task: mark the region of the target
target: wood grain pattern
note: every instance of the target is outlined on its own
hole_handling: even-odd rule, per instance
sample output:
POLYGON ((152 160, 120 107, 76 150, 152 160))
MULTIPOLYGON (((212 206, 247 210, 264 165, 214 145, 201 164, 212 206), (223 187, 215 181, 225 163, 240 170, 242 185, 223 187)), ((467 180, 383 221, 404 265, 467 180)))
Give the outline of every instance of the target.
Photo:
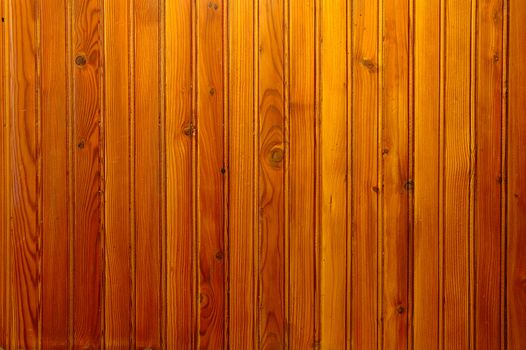
POLYGON ((41 216, 42 228, 42 307, 42 349, 66 348, 68 344, 69 286, 69 251, 68 170, 68 127, 70 123, 67 99, 67 70, 66 37, 63 32, 66 25, 66 9, 63 1, 47 0, 41 2, 41 106, 42 110, 41 114, 42 190, 42 212, 41 216))
POLYGON ((128 38, 131 25, 130 10, 128 1, 112 1, 104 3, 104 127, 104 146, 106 159, 111 159, 111 162, 105 162, 104 221, 105 234, 104 251, 104 325, 105 347, 113 349, 127 349, 133 346, 133 335, 131 331, 132 307, 132 259, 131 242, 132 236, 131 189, 130 160, 131 155, 130 134, 131 129, 130 90, 130 40, 120 40, 120 38, 128 38))
POLYGON ((475 72, 477 79, 475 88, 475 129, 476 153, 474 218, 475 298, 474 303, 475 311, 475 349, 499 349, 504 336, 501 332, 503 321, 500 316, 501 305, 505 302, 501 298, 501 291, 505 282, 502 278, 503 258, 501 254, 502 245, 501 218, 501 210, 496 210, 496 205, 502 203, 501 194, 503 185, 502 160, 502 111, 503 61, 503 0, 479 1, 477 9, 476 63, 475 72))
POLYGON ((254 38, 256 28, 254 21, 257 8, 254 1, 238 0, 231 0, 228 7, 229 29, 228 37, 229 45, 229 59, 228 63, 229 83, 228 109, 229 161, 228 173, 229 181, 228 193, 229 199, 229 286, 230 292, 229 315, 229 346, 233 349, 256 349, 257 340, 255 334, 257 318, 256 295, 256 279, 257 239, 255 235, 258 223, 257 186, 254 179, 258 171, 257 162, 255 158, 257 125, 256 123, 257 101, 255 85, 255 53, 258 48, 254 38))
POLYGON ((224 136, 223 131, 224 121, 224 87, 222 62, 223 50, 223 1, 219 0, 214 1, 200 0, 197 4, 197 138, 197 217, 199 249, 199 348, 206 349, 222 348, 224 343, 224 328, 225 294, 224 288, 225 272, 224 208, 223 204, 224 188, 223 175, 226 165, 224 159, 224 136))
POLYGON ((10 195, 9 190, 10 186, 8 177, 9 173, 8 163, 9 155, 8 147, 10 142, 9 137, 8 105, 9 95, 7 60, 7 55, 9 54, 8 37, 8 21, 5 0, 0 0, 0 15, 2 19, 0 27, 0 97, 2 104, 0 107, 0 191, 1 195, 0 202, 0 302, 0 347, 8 348, 10 320, 9 315, 10 310, 9 285, 8 275, 9 271, 9 215, 10 211, 9 206, 9 199, 10 195))
POLYGON ((289 292, 289 348, 294 349, 306 349, 315 346, 314 341, 316 317, 314 310, 317 280, 316 279, 316 238, 315 222, 316 194, 315 188, 316 170, 316 155, 315 80, 315 0, 291 1, 289 7, 289 75, 290 84, 289 91, 289 156, 288 176, 289 186, 289 248, 289 279, 287 288, 289 292))
POLYGON ((418 349, 437 349, 439 338, 439 224, 439 163, 440 145, 439 124, 441 119, 439 114, 440 96, 440 0, 431 1, 414 1, 414 8, 414 138, 414 201, 413 264, 413 348, 418 349))
POLYGON ((193 210, 193 197, 192 138, 196 134, 191 130, 195 123, 193 116, 193 86, 194 70, 192 50, 192 34, 193 10, 191 1, 165 1, 166 49, 165 55, 166 65, 166 158, 167 176, 166 180, 167 206, 167 243, 166 249, 167 265, 167 331, 166 348, 171 349, 190 349, 195 348, 196 319, 195 315, 196 295, 194 288, 195 276, 194 251, 195 246, 194 231, 195 225, 192 220, 193 210))
POLYGON ((383 0, 383 31, 384 35, 383 48, 384 65, 383 70, 383 104, 381 148, 383 176, 383 247, 383 287, 382 300, 383 330, 382 335, 384 348, 407 348, 408 340, 408 318, 409 246, 409 197, 412 181, 409 177, 409 28, 409 1, 405 0, 387 1, 383 0))
POLYGON ((526 7, 520 0, 291 0, 133 0, 0 0, 0 319, 0 349, 308 349, 439 349, 443 348, 518 349, 526 346, 524 233, 526 212, 523 186, 526 102, 524 58, 526 7))
POLYGON ((99 2, 94 0, 74 1, 73 7, 72 46, 75 64, 73 75, 73 144, 69 146, 73 148, 74 173, 73 177, 74 199, 74 303, 73 310, 74 324, 73 347, 80 350, 87 347, 97 348, 101 346, 102 272, 103 266, 101 220, 101 161, 100 150, 101 144, 100 133, 101 111, 100 91, 101 87, 100 69, 101 61, 101 43, 100 32, 101 10, 99 2))
POLYGON ((10 113, 10 166, 12 215, 11 219, 12 279, 12 333, 11 346, 17 348, 34 348, 38 345, 40 320, 39 303, 40 273, 40 232, 38 222, 39 191, 38 184, 38 131, 39 116, 37 90, 38 86, 37 65, 37 53, 39 42, 37 35, 37 10, 34 1, 26 1, 10 2, 10 41, 11 55, 10 64, 11 74, 10 88, 12 103, 10 113))
POLYGON ((526 169, 526 157, 523 151, 526 138, 526 89, 524 82, 526 75, 526 68, 523 63, 526 55, 526 42, 523 35, 526 21, 526 3, 514 0, 509 0, 509 36, 508 47, 509 53, 508 92, 508 117, 507 133, 508 147, 507 174, 508 178, 507 199, 507 225, 508 229, 507 236, 507 345, 508 349, 518 349, 526 346, 526 335, 524 331, 526 324, 526 314, 523 312, 526 306, 526 285, 525 281, 526 269, 526 255, 524 254, 526 225, 526 186, 522 175, 526 169))
POLYGON ((358 349, 379 347, 378 338, 380 322, 378 315, 378 242, 379 196, 384 187, 378 180, 378 133, 379 123, 378 92, 379 56, 377 44, 378 36, 378 2, 358 1, 353 2, 352 17, 353 32, 351 48, 352 62, 352 105, 351 128, 352 132, 351 153, 352 169, 351 173, 352 203, 351 219, 352 235, 352 304, 351 331, 353 339, 352 345, 358 349))
POLYGON ((470 318, 469 314, 470 296, 470 268, 469 263, 470 253, 470 183, 471 179, 470 148, 470 108, 471 22, 465 19, 471 18, 471 2, 446 1, 445 28, 444 87, 445 91, 444 100, 444 156, 443 181, 444 199, 443 273, 444 297, 443 301, 444 317, 444 346, 448 348, 468 348, 470 340, 469 336, 470 318))
POLYGON ((161 184, 161 156, 160 147, 161 143, 160 76, 159 62, 160 58, 159 26, 160 22, 160 1, 135 0, 134 5, 134 26, 135 30, 134 59, 134 124, 135 128, 134 144, 135 148, 134 163, 135 197, 135 293, 136 313, 135 317, 136 335, 136 346, 142 348, 161 349, 161 184), (143 58, 144 52, 148 52, 148 59, 143 58))
POLYGON ((347 245, 349 241, 347 220, 348 211, 347 200, 348 166, 347 153, 348 139, 347 78, 346 71, 341 68, 346 66, 347 61, 346 44, 347 33, 346 18, 342 15, 347 13, 346 1, 322 0, 320 18, 320 67, 318 79, 320 79, 320 113, 319 117, 320 159, 319 171, 320 181, 320 245, 320 347, 330 349, 344 348, 349 340, 347 336, 347 319, 348 294, 352 291, 347 289, 347 276, 348 266, 347 245))
POLYGON ((287 321, 285 312, 285 233, 284 208, 285 194, 284 190, 285 160, 284 130, 285 118, 285 90, 284 14, 284 1, 259 0, 258 23, 259 56, 258 60, 259 94, 259 116, 258 120, 259 130, 258 160, 259 166, 259 266, 258 306, 260 310, 259 323, 259 346, 264 349, 285 348, 285 325, 287 321))

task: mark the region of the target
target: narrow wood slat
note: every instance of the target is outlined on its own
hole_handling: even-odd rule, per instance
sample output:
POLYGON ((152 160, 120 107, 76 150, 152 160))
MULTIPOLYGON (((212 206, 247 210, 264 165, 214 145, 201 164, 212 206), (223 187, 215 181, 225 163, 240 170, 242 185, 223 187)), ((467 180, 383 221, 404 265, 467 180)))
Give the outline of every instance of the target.
POLYGON ((132 344, 131 324, 132 316, 131 254, 132 220, 130 210, 131 202, 130 187, 132 186, 130 174, 130 116, 130 52, 129 41, 131 20, 128 1, 118 0, 104 3, 104 135, 105 158, 105 180, 104 219, 105 223, 104 290, 104 326, 105 346, 112 349, 129 349, 132 344))
POLYGON ((526 347, 526 315, 524 311, 526 304, 526 285, 525 281, 526 269, 526 256, 523 251, 526 244, 526 186, 523 175, 526 171, 526 155, 524 151, 524 146, 526 138, 526 87, 524 83, 526 78, 526 69, 524 62, 526 55, 526 41, 524 35, 526 24, 526 3, 522 1, 509 0, 509 34, 508 48, 509 52, 508 95, 508 129, 507 133, 508 147, 507 171, 508 177, 507 202, 508 211, 507 218, 507 273, 506 278, 507 298, 507 345, 509 349, 518 349, 526 347))
POLYGON ((384 187, 383 214, 383 330, 383 347, 387 349, 397 348, 398 349, 407 348, 408 340, 408 314, 409 242, 409 193, 412 189, 412 179, 409 179, 409 74, 409 0, 396 0, 394 1, 383 1, 383 19, 384 35, 383 46, 384 68, 382 140, 383 174, 384 187))
POLYGON ((445 68, 443 81, 445 85, 444 124, 444 232, 444 260, 444 298, 443 302, 444 314, 444 347, 449 348, 469 348, 469 316, 470 298, 469 294, 470 272, 469 261, 470 253, 470 156, 470 106, 471 20, 471 5, 469 1, 461 2, 448 0, 446 4, 445 23, 445 68))
POLYGON ((352 170, 351 175, 352 197, 352 256, 351 260, 352 270, 352 312, 351 329, 354 348, 377 348, 379 326, 378 311, 378 226, 378 197, 383 188, 378 182, 378 124, 378 88, 379 60, 377 45, 378 39, 378 3, 360 0, 353 3, 352 20, 353 32, 351 50, 353 67, 352 74, 352 170))
POLYGON ((342 15, 347 14, 346 0, 321 0, 319 51, 320 61, 319 74, 317 78, 320 82, 319 148, 320 206, 319 220, 320 244, 320 348, 337 349, 345 348, 347 343, 347 328, 346 309, 348 296, 351 292, 347 287, 347 245, 349 238, 347 228, 348 216, 347 195, 347 173, 348 169, 347 152, 348 141, 347 128, 347 78, 345 69, 347 62, 346 44, 347 18, 342 15))
POLYGON ((259 147, 258 152, 259 170, 259 253, 259 284, 258 288, 259 326, 259 343, 261 348, 266 349, 285 347, 285 261, 284 244, 285 240, 284 203, 285 198, 284 185, 285 168, 284 131, 285 116, 284 65, 284 1, 260 0, 258 12, 259 68, 258 76, 259 108, 259 147))
POLYGON ((414 1, 414 159, 414 183, 413 282, 413 345, 415 349, 438 349, 439 314, 439 170, 439 149, 440 59, 440 0, 414 1))
POLYGON ((135 33, 134 54, 134 90, 135 94, 134 133, 135 157, 134 155, 135 203, 135 301, 136 309, 135 322, 137 347, 157 349, 161 348, 161 186, 161 135, 160 124, 161 120, 160 101, 160 44, 159 40, 160 10, 160 1, 135 0, 134 5, 134 23, 135 33))
POLYGON ((8 149, 9 145, 9 137, 8 102, 10 93, 7 87, 7 53, 9 52, 7 36, 8 34, 8 21, 6 7, 6 0, 0 0, 0 14, 2 21, 0 24, 0 99, 2 102, 0 106, 0 191, 1 195, 0 202, 0 253, 1 257, 0 264, 0 347, 7 348, 9 337, 9 329, 10 325, 9 318, 10 306, 9 293, 9 282, 8 278, 9 268, 9 255, 8 251, 9 243, 9 198, 10 194, 8 161, 9 157, 8 149))
POLYGON ((503 35, 503 0, 493 0, 491 1, 479 1, 477 9, 477 28, 475 57, 476 61, 475 72, 476 76, 475 121, 476 132, 475 136, 476 150, 474 221, 475 293, 475 323, 474 327, 475 337, 474 348, 479 349, 499 349, 502 340, 501 327, 503 321, 500 316, 501 304, 501 290, 504 282, 501 278, 501 271, 503 266, 501 254, 501 189, 503 185, 501 164, 502 160, 501 134, 502 126, 503 35))
POLYGON ((94 0, 82 0, 73 2, 72 33, 73 74, 73 142, 70 146, 73 150, 74 171, 73 175, 74 203, 74 257, 73 326, 74 332, 73 336, 74 348, 99 347, 101 343, 102 274, 103 270, 101 223, 101 160, 100 153, 101 141, 100 137, 101 107, 100 96, 101 82, 100 75, 101 53, 101 41, 99 29, 101 8, 99 2, 94 0))
POLYGON ((229 75, 228 101, 229 121, 229 166, 228 170, 229 182, 229 289, 230 293, 229 310, 229 346, 233 349, 256 349, 255 335, 257 318, 256 291, 256 269, 255 260, 257 256, 255 230, 256 224, 257 203, 255 195, 257 187, 254 178, 258 170, 254 135, 257 131, 254 96, 255 92, 254 51, 257 47, 254 38, 256 24, 254 1, 238 0, 230 0, 228 10, 229 31, 228 35, 229 49, 228 69, 229 75))
POLYGON ((15 348, 37 348, 38 344, 40 315, 39 308, 39 289, 40 279, 39 262, 40 258, 38 214, 38 130, 38 105, 37 88, 38 80, 36 68, 38 47, 36 6, 32 0, 10 2, 10 16, 12 20, 9 24, 10 38, 10 86, 12 106, 10 112, 10 165, 12 218, 11 219, 11 239, 10 246, 12 250, 11 270, 12 278, 12 342, 11 346, 15 348))
POLYGON ((316 277, 315 232, 315 181, 316 177, 315 140, 316 133, 315 102, 315 52, 315 0, 290 1, 289 12, 290 80, 289 103, 290 107, 289 136, 289 176, 289 249, 290 259, 288 288, 289 292, 289 348, 294 349, 306 349, 314 346, 316 277))
POLYGON ((224 191, 223 174, 225 165, 224 160, 224 109, 223 100, 224 96, 223 65, 223 19, 223 6, 227 5, 221 0, 212 1, 200 0, 197 4, 197 143, 197 195, 199 255, 199 347, 204 348, 222 348, 224 343, 224 323, 225 301, 224 279, 225 275, 224 209, 223 200, 224 191))
POLYGON ((165 1, 166 47, 165 55, 166 71, 166 153, 167 239, 166 253, 167 263, 167 305, 167 329, 166 348, 171 349, 195 349, 195 334, 196 330, 194 278, 194 252, 195 244, 194 235, 192 187, 192 129, 193 124, 192 109, 193 60, 192 53, 192 22, 193 14, 191 1, 165 1))
POLYGON ((43 243, 42 250, 42 349, 66 348, 68 341, 68 331, 69 285, 68 275, 69 267, 68 176, 68 126, 70 122, 67 101, 67 63, 65 27, 66 29, 66 10, 63 1, 45 0, 41 2, 41 30, 42 126, 41 148, 42 152, 42 236, 43 243))

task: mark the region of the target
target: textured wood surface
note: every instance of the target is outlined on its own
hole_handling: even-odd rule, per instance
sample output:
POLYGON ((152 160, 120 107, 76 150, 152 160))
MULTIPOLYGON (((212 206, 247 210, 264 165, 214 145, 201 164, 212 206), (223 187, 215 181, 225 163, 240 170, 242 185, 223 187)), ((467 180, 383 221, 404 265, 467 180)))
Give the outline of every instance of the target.
POLYGON ((284 348, 286 343, 285 276, 285 216, 284 204, 286 195, 284 184, 286 170, 285 167, 286 151, 284 142, 285 112, 285 36, 284 18, 286 14, 284 0, 260 0, 258 12, 258 93, 258 144, 257 157, 259 170, 258 179, 258 205, 259 209, 258 248, 258 296, 259 318, 258 345, 264 349, 284 348))
POLYGON ((225 124, 223 100, 225 91, 223 67, 223 1, 217 0, 210 2, 206 0, 196 1, 196 11, 197 85, 197 121, 196 125, 197 149, 197 210, 198 256, 199 344, 199 348, 223 348, 224 341, 225 279, 224 201, 224 177, 226 173, 226 166, 224 158, 224 128, 225 124))
POLYGON ((72 3, 71 16, 72 25, 71 42, 72 55, 69 59, 74 60, 72 89, 72 111, 73 115, 72 130, 72 140, 73 174, 72 178, 73 196, 73 269, 73 348, 101 347, 102 303, 103 241, 101 203, 102 188, 101 127, 101 82, 102 43, 100 30, 101 20, 101 10, 99 2, 94 0, 83 0, 72 3))
POLYGON ((526 157, 523 150, 526 137, 526 105, 524 80, 526 76, 526 69, 523 63, 526 56, 526 41, 523 36, 526 21, 526 4, 520 1, 510 0, 508 4, 509 21, 508 26, 508 59, 509 65, 507 74, 508 84, 506 88, 506 93, 508 106, 507 113, 507 183, 507 244, 506 248, 507 258, 506 309, 505 313, 507 320, 506 331, 508 348, 512 349, 526 347, 526 334, 523 330, 526 326, 526 315, 523 311, 526 305, 526 285, 525 281, 526 265, 526 257, 524 253, 526 225, 526 205, 525 201, 526 191, 526 186, 522 175, 526 168, 526 157))
POLYGON ((525 286, 526 213, 524 180, 526 127, 525 4, 518 0, 425 0, 181 0, 0 0, 0 349, 449 349, 520 349, 526 347, 525 286))
POLYGON ((314 252, 317 246, 316 211, 317 202, 315 184, 317 171, 316 160, 316 88, 315 41, 316 29, 314 0, 306 1, 291 1, 289 5, 289 87, 289 116, 288 131, 289 149, 288 160, 289 214, 288 225, 289 245, 287 249, 289 256, 288 288, 289 292, 288 310, 289 314, 289 348, 294 349, 303 349, 311 347, 315 343, 316 311, 316 287, 318 280, 316 274, 316 262, 320 255, 314 252), (303 252, 312 252, 308 256, 303 252))
POLYGON ((326 0, 321 2, 319 38, 320 85, 319 100, 319 191, 319 231, 320 248, 318 249, 321 261, 319 262, 320 314, 320 348, 341 348, 347 345, 347 309, 349 300, 346 288, 348 281, 348 248, 349 238, 347 185, 348 181, 348 150, 347 85, 348 79, 346 66, 347 62, 346 45, 347 32, 346 21, 347 9, 345 1, 326 0))
POLYGON ((414 52, 413 72, 414 144, 414 202, 413 261, 413 319, 412 340, 414 348, 438 349, 440 314, 439 270, 440 262, 439 205, 442 198, 439 185, 440 157, 442 153, 440 141, 440 98, 441 94, 440 75, 441 50, 440 31, 441 8, 440 0, 424 1, 414 0, 414 24, 413 28, 414 52))
POLYGON ((352 26, 352 33, 348 41, 351 56, 350 61, 352 66, 351 79, 351 107, 350 128, 347 135, 350 139, 350 159, 351 169, 350 173, 351 205, 351 254, 350 258, 352 274, 351 281, 352 289, 351 312, 351 335, 352 346, 358 348, 378 348, 380 324, 379 311, 379 245, 380 240, 379 225, 379 199, 383 191, 383 184, 379 182, 379 169, 378 148, 381 126, 379 122, 379 87, 380 57, 378 50, 379 24, 379 3, 362 0, 352 1, 350 22, 352 26))
POLYGON ((104 139, 105 158, 113 160, 105 163, 104 226, 105 230, 104 251, 104 310, 105 314, 104 331, 106 337, 105 346, 114 349, 127 349, 134 344, 134 335, 131 328, 132 310, 132 225, 133 221, 131 186, 131 132, 133 109, 129 107, 132 100, 130 91, 131 55, 130 40, 118 40, 123 37, 129 38, 131 26, 130 7, 127 1, 111 1, 104 4, 104 89, 103 93, 104 139))
POLYGON ((381 123, 382 135, 380 139, 379 150, 382 163, 383 195, 381 218, 382 222, 381 231, 383 242, 378 244, 382 247, 383 255, 380 263, 383 270, 383 285, 382 308, 383 324, 382 335, 384 348, 408 348, 409 268, 409 196, 413 190, 410 185, 414 179, 410 178, 409 128, 410 124, 409 89, 409 25, 409 0, 384 1, 383 19, 384 17, 383 32, 384 39, 383 48, 383 87, 380 91, 382 99, 381 104, 383 115, 381 123))
POLYGON ((38 224, 41 186, 38 171, 39 153, 37 152, 40 129, 40 112, 37 91, 39 87, 37 72, 37 51, 41 42, 37 36, 37 6, 32 0, 14 2, 10 4, 10 12, 9 35, 12 40, 10 44, 10 100, 10 128, 9 132, 10 142, 10 191, 11 195, 10 242, 11 293, 12 323, 11 346, 15 348, 35 348, 39 342, 40 315, 39 310, 40 266, 40 229, 38 224))
POLYGON ((166 248, 166 284, 167 293, 166 308, 167 319, 166 324, 167 330, 165 343, 167 349, 190 349, 195 347, 196 331, 196 317, 195 313, 197 302, 194 280, 196 242, 194 232, 196 226, 193 221, 194 207, 193 192, 193 155, 192 140, 196 138, 191 126, 195 125, 193 95, 195 62, 193 58, 193 2, 185 1, 166 1, 165 6, 165 50, 166 117, 166 211, 167 215, 166 248))
POLYGON ((475 261, 474 292, 475 297, 473 301, 475 310, 474 324, 475 340, 474 346, 478 349, 498 349, 504 341, 502 330, 503 321, 502 317, 504 280, 503 275, 504 268, 502 220, 502 206, 505 202, 502 197, 502 190, 504 186, 503 158, 504 140, 503 128, 504 124, 503 103, 503 73, 505 58, 503 47, 504 0, 482 1, 478 7, 476 17, 478 24, 478 33, 475 40, 476 48, 473 54, 476 66, 472 67, 477 78, 475 87, 474 113, 476 148, 475 174, 486 174, 482 176, 476 176, 475 184, 473 253, 475 261))
POLYGON ((135 333, 136 347, 157 349, 161 347, 162 318, 161 313, 161 242, 162 238, 161 207, 162 198, 161 149, 161 116, 160 93, 161 89, 160 64, 160 22, 160 1, 151 1, 135 0, 133 5, 134 27, 134 102, 134 155, 133 160, 135 188, 134 193, 134 251, 136 261, 134 265, 135 275, 135 333), (148 53, 148 59, 144 59, 144 53, 148 53))
POLYGON ((69 251, 68 240, 70 224, 68 202, 68 161, 68 129, 71 121, 68 106, 68 60, 64 30, 67 18, 63 1, 50 0, 41 2, 41 123, 41 153, 42 212, 41 216, 42 230, 42 284, 41 288, 42 320, 41 340, 43 349, 54 349, 68 345, 68 333, 69 281, 69 251))
POLYGON ((257 46, 255 42, 256 25, 254 21, 257 10, 255 3, 242 0, 229 1, 228 13, 229 23, 228 42, 230 42, 228 56, 229 95, 228 102, 228 132, 229 138, 228 151, 229 165, 228 169, 229 241, 229 280, 230 294, 228 332, 230 348, 235 349, 253 348, 256 344, 257 306, 256 294, 257 290, 257 246, 258 238, 255 234, 258 224, 257 185, 256 181, 258 170, 256 155, 257 111, 257 90, 255 83, 257 76, 257 46))

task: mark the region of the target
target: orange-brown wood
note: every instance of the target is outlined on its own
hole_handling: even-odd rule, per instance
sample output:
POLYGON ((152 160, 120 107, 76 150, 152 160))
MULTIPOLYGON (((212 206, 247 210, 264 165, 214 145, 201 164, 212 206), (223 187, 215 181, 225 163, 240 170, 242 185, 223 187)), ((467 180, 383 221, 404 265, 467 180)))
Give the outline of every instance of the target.
POLYGON ((319 216, 319 250, 320 298, 319 302, 320 316, 320 328, 318 336, 321 348, 343 348, 347 342, 347 315, 348 297, 351 291, 347 287, 347 267, 348 222, 347 187, 348 173, 347 148, 348 144, 347 129, 348 122, 347 115, 347 73, 339 67, 346 67, 347 58, 345 37, 347 32, 346 17, 339 16, 347 13, 346 1, 319 1, 319 45, 319 67, 316 78, 319 82, 318 139, 319 148, 318 152, 319 216))
POLYGON ((41 123, 42 209, 41 219, 42 225, 42 294, 41 298, 42 310, 42 349, 66 348, 68 344, 69 286, 69 251, 68 170, 68 127, 71 121, 68 111, 68 61, 64 31, 66 25, 67 13, 63 1, 47 0, 41 2, 40 22, 41 42, 41 123))
POLYGON ((257 10, 256 1, 230 0, 228 9, 229 27, 228 40, 229 44, 228 61, 229 90, 228 106, 229 166, 227 170, 229 207, 229 286, 230 294, 228 332, 230 349, 256 349, 256 325, 257 320, 256 289, 257 273, 256 269, 257 249, 257 239, 255 235, 258 223, 257 184, 254 179, 258 171, 256 156, 257 111, 256 71, 255 56, 258 48, 254 36, 256 30, 254 21, 257 10))
POLYGON ((502 348, 524 348, 526 292, 524 286, 524 173, 525 55, 524 27, 526 6, 517 0, 350 0, 229 0, 113 0, 0 0, 0 100, 0 349, 28 349, 221 349, 502 348))
POLYGON ((10 66, 10 108, 9 112, 10 126, 9 134, 11 147, 9 160, 11 204, 10 219, 10 248, 11 287, 12 299, 10 304, 11 310, 11 348, 35 348, 39 345, 40 320, 39 302, 40 276, 40 259, 41 255, 40 244, 41 233, 39 223, 40 180, 38 172, 39 152, 40 115, 38 94, 39 90, 39 78, 37 74, 37 50, 41 41, 37 36, 37 6, 32 0, 10 2, 9 28, 10 66))
POLYGON ((133 98, 130 93, 131 82, 131 45, 130 40, 120 40, 120 38, 129 38, 131 26, 130 6, 128 1, 113 1, 104 3, 104 89, 103 104, 104 134, 104 150, 106 159, 111 159, 111 162, 105 162, 104 221, 105 234, 104 247, 104 324, 105 346, 112 349, 128 349, 133 346, 132 319, 133 312, 132 305, 132 224, 131 167, 131 120, 133 116, 130 102, 133 98))
POLYGON ((294 349, 306 349, 315 345, 315 299, 317 282, 316 273, 316 222, 315 218, 316 198, 315 182, 316 176, 316 132, 315 95, 316 91, 315 40, 315 0, 291 1, 288 6, 289 26, 289 79, 290 83, 289 94, 289 129, 288 134, 289 146, 288 165, 289 199, 289 245, 287 249, 289 256, 289 279, 287 287, 289 294, 289 348, 294 349))
POLYGON ((135 0, 133 5, 134 21, 134 115, 134 162, 133 167, 135 186, 134 194, 135 274, 135 327, 136 347, 157 349, 161 348, 161 203, 161 147, 160 66, 160 1, 135 0))
POLYGON ((507 192, 507 276, 506 292, 507 320, 507 348, 512 349, 519 349, 526 346, 526 315, 523 311, 526 304, 526 286, 525 282, 526 266, 526 256, 523 251, 526 244, 526 202, 526 185, 523 175, 526 170, 526 156, 524 151, 526 136, 526 87, 524 83, 526 76, 526 69, 524 62, 526 55, 526 42, 524 35, 526 20, 526 3, 515 0, 509 0, 508 14, 509 18, 508 58, 509 62, 508 71, 508 84, 506 93, 508 97, 507 136, 508 149, 507 168, 508 185, 507 192))
POLYGON ((383 253, 383 287, 382 300, 383 330, 382 335, 384 348, 407 348, 408 340, 408 322, 409 234, 409 194, 413 189, 413 179, 409 178, 409 61, 409 0, 383 0, 383 70, 381 151, 383 175, 382 231, 383 241, 382 249, 383 253))
POLYGON ((9 156, 8 149, 9 143, 8 130, 8 102, 9 91, 6 66, 8 61, 6 56, 9 52, 8 41, 8 33, 6 4, 5 0, 0 0, 0 14, 2 21, 0 24, 0 97, 2 104, 0 107, 0 257, 0 347, 7 348, 8 343, 10 322, 9 315, 10 310, 9 287, 8 275, 9 271, 9 263, 8 259, 9 255, 9 190, 10 186, 8 177, 9 171, 7 160, 9 156))
POLYGON ((320 296, 319 304, 320 314, 320 321, 319 339, 321 348, 345 348, 349 340, 348 336, 347 309, 351 292, 347 278, 349 256, 347 256, 349 237, 348 232, 348 206, 347 202, 348 164, 348 141, 347 70, 340 68, 346 66, 347 60, 346 48, 347 18, 342 16, 347 13, 346 1, 321 0, 319 14, 319 68, 317 78, 319 82, 319 126, 318 137, 319 149, 318 153, 319 159, 319 234, 320 246, 319 250, 320 296))
POLYGON ((221 0, 210 1, 202 0, 196 2, 197 12, 196 40, 197 50, 197 158, 197 213, 199 277, 199 348, 223 348, 224 340, 224 327, 225 297, 224 286, 225 278, 224 201, 224 175, 226 168, 224 157, 224 81, 222 59, 223 61, 223 6, 227 5, 221 0))
POLYGON ((498 349, 505 337, 501 333, 503 322, 501 315, 501 307, 505 304, 500 295, 505 283, 501 272, 503 267, 501 220, 501 192, 504 185, 502 169, 502 139, 503 107, 502 96, 504 56, 503 49, 503 20, 504 12, 502 0, 479 1, 476 17, 477 21, 477 34, 475 38, 476 47, 474 72, 476 76, 475 97, 475 135, 476 153, 474 219, 474 249, 473 254, 475 261, 474 271, 475 297, 473 301, 475 310, 474 329, 475 343, 473 344, 476 349, 498 349))
POLYGON ((380 322, 378 315, 378 303, 379 283, 378 279, 379 239, 378 221, 379 217, 379 197, 383 191, 383 185, 378 182, 378 160, 379 114, 379 56, 377 44, 378 38, 378 3, 359 0, 353 2, 352 15, 352 38, 349 44, 352 57, 352 74, 351 159, 351 196, 352 204, 351 217, 352 253, 351 257, 352 275, 352 285, 351 323, 352 345, 357 349, 377 347, 380 322))
POLYGON ((413 319, 412 340, 414 349, 437 349, 439 338, 439 208, 440 197, 439 192, 439 156, 442 152, 440 148, 440 70, 440 22, 441 4, 440 0, 424 1, 414 1, 414 83, 414 178, 413 267, 413 319))
POLYGON ((192 52, 193 18, 192 1, 165 1, 165 59, 166 71, 165 81, 166 87, 166 188, 167 237, 166 256, 167 262, 166 281, 166 297, 167 323, 166 349, 195 349, 196 329, 195 307, 196 303, 194 253, 196 245, 194 233, 195 225, 193 221, 193 168, 192 139, 195 138, 193 111, 193 80, 195 69, 192 52))
POLYGON ((471 163, 471 132, 470 128, 471 112, 470 106, 471 90, 471 21, 465 20, 471 17, 472 6, 470 1, 462 2, 447 0, 445 6, 444 50, 443 81, 444 86, 443 163, 443 221, 443 285, 444 291, 442 304, 443 310, 444 343, 445 348, 468 348, 470 343, 470 289, 471 277, 470 273, 471 207, 470 193, 471 163))
POLYGON ((73 60, 73 81, 72 142, 69 146, 73 155, 73 188, 74 228, 73 299, 73 348, 78 349, 101 346, 102 273, 103 269, 102 242, 101 203, 102 184, 101 179, 101 98, 101 38, 100 34, 101 14, 100 2, 92 0, 84 0, 72 2, 72 57, 67 58, 73 60))
POLYGON ((259 312, 259 346, 263 349, 283 348, 286 343, 285 326, 286 322, 285 299, 285 209, 284 205, 285 197, 284 181, 286 161, 284 138, 285 110, 285 46, 284 14, 285 9, 283 1, 259 0, 258 19, 258 44, 259 48, 258 67, 258 92, 259 98, 258 133, 258 153, 259 175, 258 187, 259 199, 259 242, 258 246, 259 268, 258 302, 259 312))

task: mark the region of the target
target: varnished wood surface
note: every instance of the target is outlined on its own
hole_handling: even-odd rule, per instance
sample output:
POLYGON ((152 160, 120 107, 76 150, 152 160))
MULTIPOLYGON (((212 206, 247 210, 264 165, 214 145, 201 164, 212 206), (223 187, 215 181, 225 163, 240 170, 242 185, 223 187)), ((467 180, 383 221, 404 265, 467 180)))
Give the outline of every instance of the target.
POLYGON ((0 123, 0 349, 521 349, 526 347, 525 181, 526 95, 525 3, 518 0, 250 0, 113 0, 0 0, 0 123))

